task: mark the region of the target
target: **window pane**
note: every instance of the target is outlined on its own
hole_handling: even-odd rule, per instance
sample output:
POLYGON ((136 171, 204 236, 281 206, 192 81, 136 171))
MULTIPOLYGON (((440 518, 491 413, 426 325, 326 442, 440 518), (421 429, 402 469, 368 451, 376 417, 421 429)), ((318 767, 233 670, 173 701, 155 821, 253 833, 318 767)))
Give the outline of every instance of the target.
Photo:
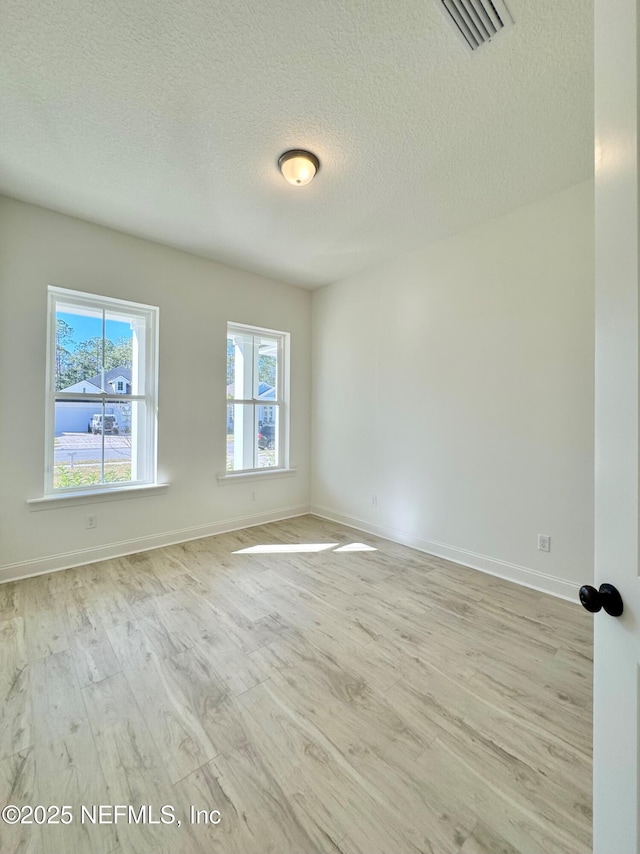
POLYGON ((257 365, 257 387, 255 390, 255 397, 261 400, 273 400, 277 399, 277 374, 278 344, 277 340, 265 337, 256 337, 257 365))
POLYGON ((253 404, 232 404, 227 406, 227 471, 237 471, 255 468, 256 426, 255 420, 256 408, 253 404))
POLYGON ((147 427, 146 421, 147 411, 144 402, 82 401, 56 401, 55 406, 54 461, 53 482, 54 489, 78 488, 105 483, 123 483, 145 481, 151 478, 149 458, 152 450, 146 446, 147 427))
POLYGON ((79 393, 95 393, 103 390, 101 376, 103 361, 103 328, 102 311, 92 308, 79 307, 57 303, 56 314, 55 390, 79 393))
POLYGON ((257 468, 277 467, 279 463, 278 418, 278 406, 272 406, 258 405, 257 410, 258 421, 257 430, 257 468))
POLYGON ((139 404, 127 403, 126 406, 128 430, 123 429, 123 416, 122 407, 106 405, 106 410, 112 410, 119 426, 108 435, 106 431, 109 425, 108 420, 109 416, 105 414, 104 457, 104 482, 129 482, 140 479, 139 473, 133 471, 132 461, 133 451, 133 439, 131 431, 131 408, 139 404))
POLYGON ((105 318, 105 353, 104 362, 105 372, 104 379, 105 389, 108 393, 127 394, 144 394, 144 390, 138 391, 133 391, 133 382, 132 372, 134 352, 138 363, 138 336, 134 334, 134 328, 137 333, 137 323, 133 317, 106 311, 105 318))
POLYGON ((93 433, 103 421, 103 407, 100 402, 64 401, 55 404, 54 462, 53 481, 54 488, 80 487, 102 483, 102 437, 93 433))
POLYGON ((227 334, 227 399, 251 400, 253 396, 253 363, 254 359, 253 350, 254 336, 232 332, 227 334))
POLYGON ((144 364, 148 333, 148 316, 137 312, 105 311, 103 324, 103 313, 100 309, 68 305, 58 302, 56 308, 56 344, 55 391, 94 394, 99 392, 146 395, 144 364))

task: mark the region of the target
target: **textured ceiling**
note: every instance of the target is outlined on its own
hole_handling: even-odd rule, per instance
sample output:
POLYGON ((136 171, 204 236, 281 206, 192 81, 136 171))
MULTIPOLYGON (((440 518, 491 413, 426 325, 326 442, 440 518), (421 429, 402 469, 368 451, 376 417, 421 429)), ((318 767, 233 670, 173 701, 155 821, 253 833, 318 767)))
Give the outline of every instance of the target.
POLYGON ((435 0, 316 0, 314 4, 277 0, 0 0, 0 192, 309 288, 326 283, 590 177, 593 167, 593 107, 592 4, 587 0, 506 0, 516 24, 474 55, 467 53, 435 0), (290 147, 310 148, 322 164, 314 183, 302 189, 289 186, 276 169, 278 155, 290 147))

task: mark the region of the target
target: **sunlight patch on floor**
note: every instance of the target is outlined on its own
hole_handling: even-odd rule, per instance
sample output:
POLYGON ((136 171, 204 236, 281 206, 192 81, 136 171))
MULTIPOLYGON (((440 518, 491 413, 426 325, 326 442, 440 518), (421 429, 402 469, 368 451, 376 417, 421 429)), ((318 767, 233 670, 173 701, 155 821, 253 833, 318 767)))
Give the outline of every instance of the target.
POLYGON ((340 547, 335 549, 335 552, 364 552, 377 551, 377 548, 361 543, 352 543, 340 547))
POLYGON ((289 553, 308 553, 325 551, 332 549, 336 552, 359 552, 378 551, 374 547, 361 543, 353 543, 341 546, 337 543, 302 543, 300 544, 265 544, 257 545, 238 550, 233 552, 235 554, 266 554, 289 553))
POLYGON ((334 548, 339 543, 313 543, 307 544, 304 543, 300 544, 266 544, 258 545, 235 551, 234 554, 247 554, 300 553, 319 552, 334 548))

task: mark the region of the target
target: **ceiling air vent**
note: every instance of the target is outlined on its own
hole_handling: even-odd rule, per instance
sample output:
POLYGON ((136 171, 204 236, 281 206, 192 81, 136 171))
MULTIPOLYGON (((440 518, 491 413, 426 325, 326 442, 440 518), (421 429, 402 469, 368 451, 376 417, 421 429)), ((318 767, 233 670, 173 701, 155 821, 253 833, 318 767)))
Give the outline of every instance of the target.
POLYGON ((474 52, 487 43, 502 30, 514 24, 513 20, 502 0, 437 0, 447 17, 469 51, 474 52))

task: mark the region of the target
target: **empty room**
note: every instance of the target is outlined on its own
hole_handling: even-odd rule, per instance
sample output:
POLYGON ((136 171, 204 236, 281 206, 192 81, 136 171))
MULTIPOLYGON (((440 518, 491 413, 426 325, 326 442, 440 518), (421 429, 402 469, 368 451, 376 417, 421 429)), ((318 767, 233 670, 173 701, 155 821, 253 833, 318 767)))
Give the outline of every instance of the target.
POLYGON ((289 2, 0 0, 0 854, 639 854, 640 613, 640 374, 637 0, 403 0, 362 4, 289 2))

